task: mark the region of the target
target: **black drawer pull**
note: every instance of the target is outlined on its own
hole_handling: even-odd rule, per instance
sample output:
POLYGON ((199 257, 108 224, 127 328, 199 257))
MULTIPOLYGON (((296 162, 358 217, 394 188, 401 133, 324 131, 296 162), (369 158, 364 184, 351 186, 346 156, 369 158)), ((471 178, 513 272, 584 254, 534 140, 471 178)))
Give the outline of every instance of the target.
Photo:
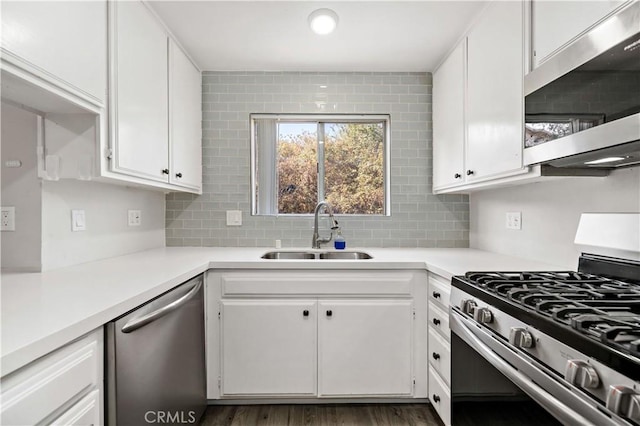
POLYGON ((332 316, 332 310, 327 310, 326 313, 327 316, 330 317, 332 316))
POLYGON ((303 316, 306 317, 310 316, 309 315, 309 311, 308 310, 304 310, 303 312, 303 316))
POLYGON ((469 175, 473 175, 475 172, 472 170, 467 170, 466 174, 469 175))
POLYGON ((438 395, 434 394, 433 395, 433 400, 435 403, 439 403, 440 401, 440 397, 438 395))
POLYGON ((462 177, 461 174, 457 173, 455 173, 454 178, 457 179, 461 178, 462 177))
POLYGON ((434 352, 432 353, 432 357, 436 360, 440 359, 440 355, 438 353, 434 352))
POLYGON ((183 174, 182 176, 182 173, 177 173, 176 176, 176 178, 182 178, 183 174))
POLYGON ((438 319, 436 318, 432 318, 434 319, 432 321, 434 325, 440 325, 441 321, 438 319))
POLYGON ((438 292, 434 291, 433 293, 433 297, 436 298, 440 298, 441 296, 442 295, 438 292))
POLYGON ((164 174, 167 174, 168 176, 169 172, 169 169, 166 168, 162 170, 163 175, 164 174))

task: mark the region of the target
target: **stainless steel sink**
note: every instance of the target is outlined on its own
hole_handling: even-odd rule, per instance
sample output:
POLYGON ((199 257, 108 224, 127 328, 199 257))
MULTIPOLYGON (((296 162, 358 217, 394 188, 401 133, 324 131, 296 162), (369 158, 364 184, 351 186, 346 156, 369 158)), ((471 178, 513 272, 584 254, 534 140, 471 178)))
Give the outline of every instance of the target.
POLYGON ((327 252, 319 254, 319 259, 330 260, 364 260, 373 258, 368 253, 362 252, 346 252, 337 251, 333 252, 327 252))
POLYGON ((276 259, 289 260, 314 260, 318 259, 327 260, 358 260, 373 259, 368 253, 352 251, 343 252, 339 251, 325 252, 288 251, 270 251, 261 256, 262 259, 271 259, 278 260, 276 259))
POLYGON ((316 258, 315 254, 311 252, 282 251, 271 251, 273 252, 268 252, 264 254, 261 258, 266 259, 285 259, 289 260, 296 259, 305 259, 307 260, 316 258))

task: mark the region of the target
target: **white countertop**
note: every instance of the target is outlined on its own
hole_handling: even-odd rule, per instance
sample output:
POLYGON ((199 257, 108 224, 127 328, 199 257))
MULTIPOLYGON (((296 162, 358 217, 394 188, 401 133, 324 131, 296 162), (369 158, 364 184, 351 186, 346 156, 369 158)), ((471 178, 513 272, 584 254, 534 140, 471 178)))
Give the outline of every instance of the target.
POLYGON ((1 285, 1 376, 5 375, 65 344, 93 330, 198 274, 211 269, 425 269, 448 278, 474 270, 562 270, 567 269, 553 265, 471 249, 389 249, 373 248, 361 249, 374 257, 369 260, 260 260, 262 253, 275 249, 263 248, 206 248, 174 247, 157 249, 40 273, 3 273, 1 285))

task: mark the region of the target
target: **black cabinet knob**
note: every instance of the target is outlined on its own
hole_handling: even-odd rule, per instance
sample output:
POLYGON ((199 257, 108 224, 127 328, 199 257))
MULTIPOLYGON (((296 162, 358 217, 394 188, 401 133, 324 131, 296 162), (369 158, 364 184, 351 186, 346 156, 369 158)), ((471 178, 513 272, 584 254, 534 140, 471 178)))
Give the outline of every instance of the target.
POLYGON ((176 173, 175 177, 176 176, 178 178, 182 178, 183 174, 182 176, 182 173, 176 173))
POLYGON ((438 353, 434 352, 432 353, 432 357, 436 360, 440 359, 440 355, 438 353))
POLYGON ((434 317, 432 321, 434 325, 439 325, 441 321, 439 319, 435 318, 434 317))
POLYGON ((168 176, 169 172, 169 169, 167 168, 163 169, 162 172, 163 174, 167 174, 168 176))
POLYGON ((310 316, 309 315, 309 311, 308 310, 304 310, 303 312, 303 316, 306 317, 310 316))
POLYGON ((440 397, 438 395, 434 394, 433 395, 433 400, 435 403, 439 403, 440 401, 440 397))
POLYGON ((332 316, 332 310, 327 310, 326 313, 327 316, 330 317, 332 316))
POLYGON ((442 295, 438 292, 434 291, 433 293, 433 297, 436 298, 440 298, 441 296, 442 295))
POLYGON ((466 174, 469 175, 473 175, 475 172, 472 170, 467 170, 466 174))
POLYGON ((454 178, 457 179, 461 178, 463 176, 459 173, 455 173, 454 178))

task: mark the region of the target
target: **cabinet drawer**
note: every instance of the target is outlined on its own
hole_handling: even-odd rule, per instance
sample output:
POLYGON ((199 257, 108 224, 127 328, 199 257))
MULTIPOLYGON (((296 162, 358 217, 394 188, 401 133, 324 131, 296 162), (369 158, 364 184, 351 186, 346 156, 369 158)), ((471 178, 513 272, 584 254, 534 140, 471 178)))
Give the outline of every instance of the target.
POLYGON ((450 303, 451 284, 441 277, 431 274, 429 276, 429 300, 433 302, 443 309, 447 311, 450 303))
POLYGON ((52 425, 69 426, 101 425, 102 423, 100 413, 100 394, 99 390, 94 390, 70 408, 63 414, 50 424, 52 425))
POLYGON ((11 374, 2 380, 1 406, 0 423, 8 425, 36 424, 42 421, 56 410, 87 389, 98 385, 101 372, 101 363, 102 355, 99 342, 100 335, 96 332, 80 340, 54 352, 11 374))
POLYGON ((434 408, 439 415, 445 426, 451 425, 451 397, 449 389, 439 376, 437 372, 430 366, 429 371, 429 391, 430 389, 429 400, 434 408))
POLYGON ((436 306, 433 302, 429 302, 428 307, 428 318, 429 316, 428 324, 430 330, 437 330, 448 341, 450 341, 450 337, 449 318, 448 311, 444 311, 436 306))
POLYGON ((441 336, 438 333, 431 329, 429 332, 428 349, 429 347, 429 361, 431 365, 436 370, 447 385, 450 385, 451 371, 451 353, 450 344, 441 336))

